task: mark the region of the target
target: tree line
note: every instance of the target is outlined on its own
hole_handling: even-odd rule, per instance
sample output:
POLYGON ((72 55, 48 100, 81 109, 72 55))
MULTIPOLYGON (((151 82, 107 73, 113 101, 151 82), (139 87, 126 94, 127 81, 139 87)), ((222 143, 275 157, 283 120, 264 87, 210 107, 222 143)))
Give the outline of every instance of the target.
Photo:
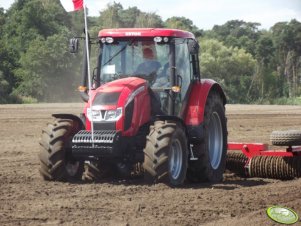
MULTIPOLYGON (((110 4, 95 17, 88 17, 90 36, 96 38, 99 30, 103 28, 136 27, 164 27, 181 29, 191 31, 198 39, 201 46, 200 57, 200 65, 202 77, 211 78, 217 80, 225 90, 229 103, 261 103, 284 104, 301 104, 301 23, 295 19, 288 22, 278 22, 268 30, 260 29, 260 24, 255 22, 247 22, 240 20, 231 20, 222 25, 216 25, 210 30, 201 30, 188 18, 175 16, 163 21, 160 16, 152 12, 144 12, 136 7, 124 8, 119 2, 110 4)), ((80 82, 81 72, 82 54, 73 55, 68 52, 68 41, 70 37, 82 35, 83 29, 83 11, 66 13, 60 4, 59 0, 16 0, 7 11, 0 7, 0 103, 18 103, 80 101, 76 89, 80 82)))

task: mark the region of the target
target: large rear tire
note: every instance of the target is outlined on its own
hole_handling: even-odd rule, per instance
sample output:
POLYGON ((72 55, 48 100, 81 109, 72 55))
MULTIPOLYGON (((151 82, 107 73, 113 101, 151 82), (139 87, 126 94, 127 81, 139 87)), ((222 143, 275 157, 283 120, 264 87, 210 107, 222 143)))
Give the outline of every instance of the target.
POLYGON ((227 143, 227 125, 225 113, 225 109, 222 98, 219 94, 215 92, 210 92, 207 98, 205 109, 204 120, 204 140, 198 144, 193 145, 193 150, 198 160, 190 161, 187 173, 187 177, 190 181, 197 182, 206 182, 206 181, 215 183, 221 181, 223 178, 223 174, 225 170, 226 161, 227 143))
POLYGON ((80 179, 83 171, 83 161, 77 161, 72 157, 71 152, 71 140, 75 133, 79 131, 79 126, 77 122, 70 119, 57 119, 52 123, 48 124, 46 128, 42 132, 42 136, 40 142, 40 146, 41 146, 39 155, 40 165, 40 173, 45 180, 62 181, 72 180, 76 179, 80 179))
POLYGON ((165 183, 171 186, 178 186, 182 184, 185 180, 188 162, 188 153, 187 140, 185 132, 182 126, 176 122, 164 121, 156 121, 152 127, 151 125, 149 136, 148 134, 147 139, 146 146, 144 150, 144 162, 143 166, 145 170, 144 175, 146 183, 165 183))

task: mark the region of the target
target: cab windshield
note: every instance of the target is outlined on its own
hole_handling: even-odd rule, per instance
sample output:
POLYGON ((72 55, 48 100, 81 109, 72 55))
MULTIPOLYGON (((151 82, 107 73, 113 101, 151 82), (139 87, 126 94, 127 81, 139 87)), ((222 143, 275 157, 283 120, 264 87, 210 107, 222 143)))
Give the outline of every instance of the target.
POLYGON ((148 81, 151 86, 169 86, 169 52, 170 44, 162 42, 158 43, 151 39, 138 39, 134 38, 126 40, 125 39, 115 40, 111 43, 105 43, 101 44, 101 49, 99 57, 100 81, 103 84, 120 78, 131 77, 140 77, 148 81))

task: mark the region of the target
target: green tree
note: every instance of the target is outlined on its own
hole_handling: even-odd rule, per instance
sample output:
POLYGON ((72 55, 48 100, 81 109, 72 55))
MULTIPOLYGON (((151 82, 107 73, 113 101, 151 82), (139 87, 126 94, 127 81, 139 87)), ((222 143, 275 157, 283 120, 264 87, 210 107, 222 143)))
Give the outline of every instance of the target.
POLYGON ((254 48, 256 42, 260 36, 261 33, 258 28, 260 25, 259 23, 247 22, 246 22, 242 20, 231 20, 222 25, 215 25, 212 30, 207 32, 206 36, 210 38, 218 39, 220 41, 224 42, 227 46, 231 46, 245 49, 255 57, 255 53, 254 48))
POLYGON ((279 97, 278 89, 277 84, 277 80, 278 80, 273 71, 273 64, 274 54, 275 50, 272 38, 268 33, 266 34, 261 36, 257 42, 256 41, 255 51, 255 55, 257 62, 257 68, 256 72, 257 72, 254 79, 254 83, 256 83, 258 87, 259 85, 260 94, 260 98, 263 99, 268 99, 272 98, 279 97))
POLYGON ((141 11, 136 7, 130 7, 127 9, 125 9, 120 12, 120 19, 122 22, 122 27, 135 27, 136 21, 139 16, 141 13, 141 11))
POLYGON ((160 16, 154 13, 149 13, 140 11, 137 7, 130 7, 127 9, 123 9, 123 6, 119 3, 114 2, 113 4, 108 4, 106 9, 100 12, 99 23, 101 24, 101 28, 106 28, 139 27, 139 28, 146 27, 163 27, 163 22, 160 16))
POLYGON ((252 82, 252 79, 255 72, 255 66, 256 62, 252 55, 248 53, 244 50, 236 47, 226 47, 223 43, 213 39, 205 39, 201 41, 201 66, 203 77, 215 79, 217 81, 223 86, 228 97, 230 103, 245 103, 250 101, 256 98, 252 95, 257 92, 250 92, 249 88, 252 82))
MULTIPOLYGON (((27 94, 40 100, 44 100, 38 85, 40 85, 45 82, 39 78, 45 79, 45 77, 36 74, 40 62, 40 58, 43 54, 41 52, 41 47, 45 47, 42 42, 42 40, 48 40, 49 37, 59 34, 66 34, 66 30, 72 25, 70 16, 63 9, 58 0, 19 0, 14 2, 6 14, 6 17, 9 18, 1 28, 3 32, 1 40, 0 56, 3 56, 5 64, 1 69, 5 80, 9 82, 11 88, 7 92, 19 95, 27 94), (31 61, 27 61, 28 65, 24 64, 26 56, 31 61), (33 69, 33 66, 37 66, 37 69, 33 69), (29 57, 30 54, 36 57, 29 57), (29 70, 30 65, 32 70, 29 70)), ((51 65, 44 65, 43 71, 51 71, 52 69, 57 63, 53 62, 51 65)), ((63 41, 64 47, 67 46, 67 42, 63 41)), ((56 56, 57 58, 62 60, 62 57, 56 56)))
POLYGON ((175 17, 168 18, 165 22, 165 27, 178 29, 185 30, 192 32, 196 37, 198 37, 202 35, 203 31, 198 28, 193 23, 190 19, 183 17, 179 17, 173 16, 175 17))
POLYGON ((10 102, 11 100, 10 96, 9 95, 10 85, 8 81, 6 80, 2 71, 0 71, 0 103, 5 103, 5 104, 10 102))
POLYGON ((7 43, 4 38, 6 19, 7 21, 7 16, 5 13, 3 8, 0 8, 0 34, 2 34, 0 37, 0 90, 0 103, 9 103, 17 101, 18 100, 9 94, 11 93, 15 83, 15 79, 11 72, 16 66, 15 63, 13 56, 7 47, 7 43))
POLYGON ((277 65, 277 71, 280 77, 283 77, 283 81, 285 80, 287 84, 289 97, 295 97, 301 94, 300 86, 301 72, 301 27, 301 23, 296 20, 293 20, 289 22, 281 22, 276 24, 271 28, 274 39, 276 51, 277 65))
POLYGON ((33 0, 29 1, 23 0, 17 0, 8 11, 7 14, 9 18, 4 28, 5 30, 5 38, 9 43, 10 47, 17 52, 21 52, 27 50, 28 44, 38 36, 48 37, 49 36, 58 33, 66 27, 70 27, 70 18, 61 6, 58 0, 53 1, 47 0, 33 0))
POLYGON ((106 9, 105 9, 100 12, 99 23, 102 29, 103 28, 118 28, 122 26, 122 22, 120 16, 122 9, 123 11, 123 6, 119 3, 114 2, 113 4, 108 4, 106 9))
POLYGON ((45 39, 41 36, 32 41, 26 52, 22 54, 20 61, 21 67, 15 71, 15 73, 19 81, 18 86, 14 91, 15 94, 22 97, 30 97, 35 98, 39 101, 49 101, 54 102, 72 100, 71 96, 74 96, 76 88, 76 79, 73 72, 78 70, 77 58, 72 56, 67 50, 67 46, 68 40, 65 38, 71 35, 66 31, 65 33, 53 35, 45 39))
POLYGON ((163 27, 163 22, 161 18, 161 17, 154 13, 149 13, 141 12, 137 18, 135 23, 135 27, 142 28, 144 27, 149 28, 159 28, 163 27))

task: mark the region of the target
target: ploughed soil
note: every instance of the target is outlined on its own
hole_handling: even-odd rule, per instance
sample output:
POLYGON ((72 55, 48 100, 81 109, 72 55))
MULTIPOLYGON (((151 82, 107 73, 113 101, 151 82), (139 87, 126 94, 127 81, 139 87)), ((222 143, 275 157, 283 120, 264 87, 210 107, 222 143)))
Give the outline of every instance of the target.
MULTIPOLYGON (((201 183, 186 183, 182 188, 171 188, 163 184, 145 185, 142 179, 136 179, 126 180, 113 178, 99 183, 88 183, 84 182, 72 183, 53 182, 43 181, 38 171, 39 166, 38 155, 41 130, 51 119, 51 113, 69 113, 80 114, 83 104, 38 104, 36 105, 0 105, 0 225, 165 225, 278 225, 266 216, 266 210, 269 206, 278 205, 290 207, 301 216, 301 178, 289 181, 257 178, 241 178, 229 172, 225 173, 223 182, 217 184, 201 183)), ((268 143, 270 133, 274 130, 301 129, 301 106, 269 106, 247 105, 227 105, 229 141, 250 142, 261 142, 268 143)))

